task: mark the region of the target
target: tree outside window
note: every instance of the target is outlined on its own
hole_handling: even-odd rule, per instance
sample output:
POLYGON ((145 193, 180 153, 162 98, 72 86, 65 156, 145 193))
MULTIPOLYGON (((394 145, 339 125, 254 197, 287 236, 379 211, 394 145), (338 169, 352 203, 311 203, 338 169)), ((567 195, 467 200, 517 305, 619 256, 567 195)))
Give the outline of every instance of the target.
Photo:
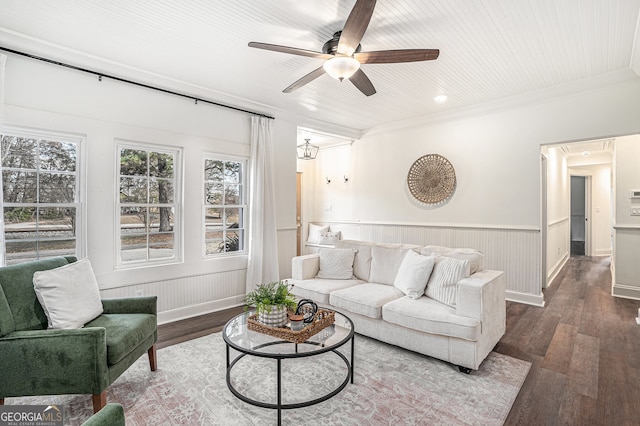
POLYGON ((80 256, 77 230, 77 218, 81 217, 78 188, 79 174, 78 156, 80 141, 49 136, 33 137, 17 133, 1 135, 1 153, 6 262, 12 264, 56 256, 69 255, 80 256))
POLYGON ((245 160, 204 158, 204 225, 205 231, 204 252, 207 256, 244 251, 245 239, 244 215, 246 210, 245 199, 245 183, 244 178, 245 160))
POLYGON ((119 204, 120 236, 120 262, 125 263, 172 260, 177 258, 177 231, 174 225, 177 204, 175 192, 176 184, 176 169, 177 151, 165 151, 133 146, 119 146, 119 204))

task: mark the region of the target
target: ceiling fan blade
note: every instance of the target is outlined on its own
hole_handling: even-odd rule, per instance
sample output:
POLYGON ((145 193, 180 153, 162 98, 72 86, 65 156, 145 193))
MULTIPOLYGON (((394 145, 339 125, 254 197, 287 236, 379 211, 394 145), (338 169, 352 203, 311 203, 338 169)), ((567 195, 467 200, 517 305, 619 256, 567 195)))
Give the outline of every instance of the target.
POLYGON ((376 0, 357 0, 346 22, 341 34, 337 50, 338 53, 349 56, 353 55, 361 40, 369 24, 376 4, 376 0))
POLYGON ((289 93, 309 83, 324 74, 326 73, 323 67, 319 67, 319 68, 315 70, 304 76, 283 90, 284 93, 289 93))
POLYGON ((357 53, 353 57, 362 64, 375 64, 396 63, 422 61, 434 60, 438 58, 439 54, 439 49, 402 49, 400 50, 393 50, 377 51, 357 53))
POLYGON ((349 79, 361 92, 367 96, 370 96, 376 93, 376 91, 373 85, 361 68, 356 73, 352 75, 349 79))
POLYGON ((247 44, 250 47, 261 49, 302 56, 317 58, 322 59, 329 59, 333 57, 333 55, 302 49, 297 48, 278 45, 256 42, 251 42, 247 44))

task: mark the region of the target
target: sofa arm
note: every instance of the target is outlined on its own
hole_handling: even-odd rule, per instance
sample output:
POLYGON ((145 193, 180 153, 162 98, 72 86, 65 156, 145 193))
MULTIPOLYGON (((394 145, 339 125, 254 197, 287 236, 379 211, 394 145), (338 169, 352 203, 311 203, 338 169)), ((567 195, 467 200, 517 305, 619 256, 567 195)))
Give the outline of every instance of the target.
POLYGON ((504 323, 506 320, 505 277, 503 271, 485 270, 477 272, 471 276, 458 282, 456 313, 459 315, 478 319, 483 323, 491 318, 496 321, 504 323))
POLYGON ((319 261, 319 254, 308 254, 310 255, 297 256, 292 259, 292 279, 297 280, 303 280, 315 278, 319 271, 320 262, 319 261))
POLYGON ((89 327, 78 329, 18 331, 0 338, 0 369, 2 376, 0 383, 0 398, 12 396, 70 394, 100 394, 109 384, 109 374, 107 365, 106 342, 106 329, 98 327, 89 327))
POLYGON ((149 296, 145 297, 120 298, 108 299, 102 299, 102 303, 105 314, 120 314, 143 313, 157 315, 157 296, 149 296))

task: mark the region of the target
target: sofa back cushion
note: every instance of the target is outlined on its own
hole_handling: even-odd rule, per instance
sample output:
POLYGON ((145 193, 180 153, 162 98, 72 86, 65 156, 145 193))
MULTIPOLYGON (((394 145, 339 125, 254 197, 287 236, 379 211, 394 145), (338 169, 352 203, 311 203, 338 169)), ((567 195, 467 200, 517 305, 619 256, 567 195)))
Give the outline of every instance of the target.
POLYGON ((46 329, 48 324, 47 318, 37 298, 33 285, 33 276, 36 271, 47 270, 63 266, 75 260, 75 258, 58 257, 24 263, 0 268, 0 284, 4 298, 0 297, 0 318, 0 337, 15 331, 46 329), (11 317, 10 321, 4 309, 4 303, 8 307, 11 317))
POLYGON ((470 266, 470 275, 484 269, 484 254, 477 250, 470 248, 451 248, 447 247, 430 245, 425 247, 420 250, 420 254, 427 256, 438 255, 463 260, 469 260, 470 266))
POLYGON ((372 255, 371 250, 374 244, 370 242, 351 240, 340 240, 336 242, 336 248, 339 248, 343 249, 348 248, 356 250, 353 266, 353 273, 356 278, 365 281, 369 281, 371 262, 372 255))
POLYGON ((1 337, 11 332, 15 331, 15 323, 10 308, 3 290, 1 285, 0 288, 0 337, 1 337))
POLYGON ((419 246, 404 244, 374 244, 371 249, 371 270, 368 281, 372 283, 384 284, 389 285, 393 285, 400 266, 406 255, 409 250, 418 250, 419 246))

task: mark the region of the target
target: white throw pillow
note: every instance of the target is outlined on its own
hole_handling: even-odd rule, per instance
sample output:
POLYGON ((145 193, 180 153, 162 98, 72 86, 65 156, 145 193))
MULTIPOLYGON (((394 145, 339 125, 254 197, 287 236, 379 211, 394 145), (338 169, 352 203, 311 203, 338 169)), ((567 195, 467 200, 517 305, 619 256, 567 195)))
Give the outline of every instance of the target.
POLYGON ((336 243, 336 248, 349 248, 355 250, 356 252, 354 260, 353 270, 355 278, 366 281, 369 281, 371 262, 371 251, 374 243, 354 240, 341 240, 336 243))
POLYGON ((442 303, 452 307, 456 306, 457 296, 457 282, 470 276, 470 262, 466 258, 465 260, 442 256, 437 256, 435 260, 433 271, 427 285, 425 295, 442 303))
POLYGON ((98 284, 88 258, 61 267, 49 270, 35 272, 33 278, 33 284, 38 299, 48 319, 48 328, 61 329, 82 328, 86 323, 100 315, 103 311, 98 284))
POLYGON ((435 257, 429 256, 423 256, 410 249, 405 256, 401 264, 394 281, 394 286, 403 292, 404 294, 413 299, 417 299, 424 295, 428 280, 433 269, 435 261, 435 257))
POLYGON ((320 241, 322 231, 323 232, 328 232, 329 230, 329 226, 322 226, 311 223, 309 223, 308 238, 307 242, 309 243, 318 244, 320 241))
POLYGON ((337 231, 333 232, 327 231, 329 232, 321 232, 319 242, 319 244, 330 245, 334 245, 340 240, 341 236, 341 231, 337 231))
POLYGON ((319 271, 316 278, 333 279, 351 279, 353 276, 353 265, 355 253, 354 249, 319 249, 319 271))

